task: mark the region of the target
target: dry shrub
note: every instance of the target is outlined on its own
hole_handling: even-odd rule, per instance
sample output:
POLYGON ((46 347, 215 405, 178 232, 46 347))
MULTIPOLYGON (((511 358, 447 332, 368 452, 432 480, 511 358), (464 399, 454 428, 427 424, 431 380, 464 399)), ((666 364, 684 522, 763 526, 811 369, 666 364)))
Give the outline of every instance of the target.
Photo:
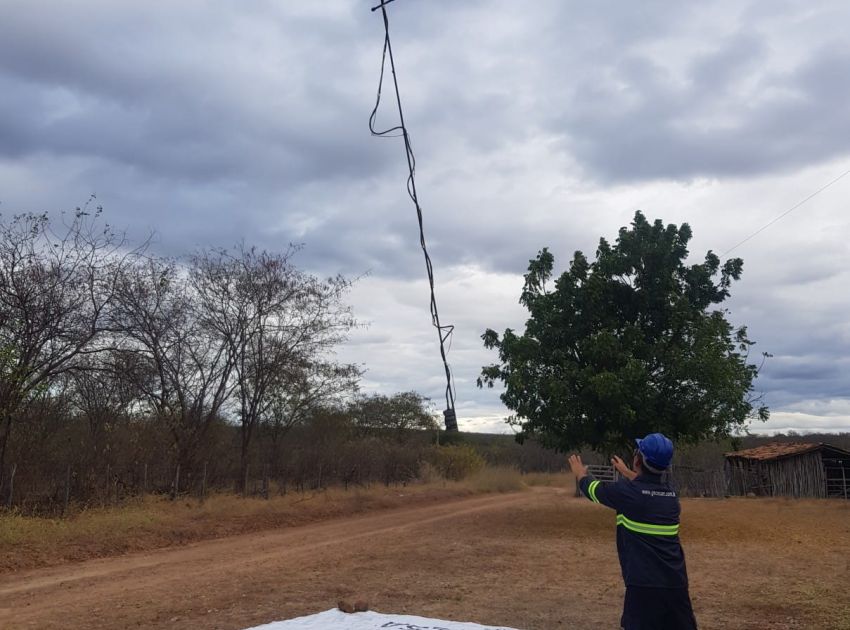
POLYGON ((461 444, 436 447, 432 450, 429 458, 431 463, 439 472, 443 478, 455 481, 460 481, 481 470, 485 465, 485 461, 472 446, 461 444))
POLYGON ((519 491, 525 488, 520 473, 516 468, 505 466, 497 467, 486 467, 471 475, 467 481, 467 483, 473 491, 481 493, 502 493, 519 491))
POLYGON ((570 473, 563 472, 553 473, 535 472, 522 475, 522 481, 526 486, 535 487, 543 486, 544 487, 554 487, 571 488, 575 486, 575 477, 570 473))
POLYGON ((418 479, 421 483, 426 484, 432 483, 441 478, 440 471, 428 461, 424 461, 419 464, 418 479))

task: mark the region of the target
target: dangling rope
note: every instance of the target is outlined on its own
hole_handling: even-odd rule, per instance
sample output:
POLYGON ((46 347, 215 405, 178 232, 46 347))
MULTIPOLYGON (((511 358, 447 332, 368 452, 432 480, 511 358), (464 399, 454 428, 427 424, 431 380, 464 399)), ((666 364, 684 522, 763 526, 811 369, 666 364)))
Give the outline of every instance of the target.
POLYGON ((447 360, 446 343, 450 341, 454 329, 454 325, 441 325, 439 316, 434 287, 433 266, 427 248, 424 234, 423 217, 417 194, 415 179, 415 158, 411 145, 410 137, 404 122, 403 114, 390 39, 388 17, 385 6, 395 0, 382 0, 381 4, 372 8, 373 12, 381 8, 385 30, 385 34, 380 75, 375 106, 370 116, 369 127, 373 136, 384 137, 403 137, 409 171, 407 182, 407 191, 416 208, 420 234, 420 242, 424 255, 430 288, 430 309, 433 326, 438 330, 440 352, 445 370, 447 383, 445 393, 447 407, 444 411, 446 429, 450 431, 458 431, 455 407, 455 395, 451 370, 447 360), (380 131, 375 130, 376 115, 381 101, 381 94, 387 57, 389 58, 399 115, 399 125, 380 131))

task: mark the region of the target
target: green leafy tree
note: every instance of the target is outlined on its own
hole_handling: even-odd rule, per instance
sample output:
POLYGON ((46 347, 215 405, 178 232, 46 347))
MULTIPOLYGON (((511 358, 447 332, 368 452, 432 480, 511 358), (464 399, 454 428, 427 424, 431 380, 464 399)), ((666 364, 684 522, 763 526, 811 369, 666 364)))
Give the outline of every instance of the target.
POLYGON ((391 396, 376 394, 358 397, 349 406, 349 413, 355 426, 362 435, 392 436, 401 443, 414 432, 438 430, 439 426, 429 399, 413 391, 396 393, 391 396))
POLYGON ((594 263, 577 251, 568 269, 551 284, 555 257, 545 248, 530 262, 520 300, 530 313, 523 335, 508 329, 500 336, 489 328, 482 337, 486 347, 499 352, 499 362, 483 368, 478 386, 493 386, 498 381, 506 387, 500 399, 517 415, 508 421, 519 428, 518 439, 534 438, 546 446, 564 450, 587 446, 604 453, 622 452, 633 444, 632 439, 659 430, 673 439, 688 442, 728 436, 753 418, 766 419, 769 411, 752 392, 759 367, 748 362, 753 344, 745 327, 735 328, 727 319, 728 311, 717 306, 729 297, 731 284, 741 277, 743 262, 739 257, 723 262, 710 250, 701 264, 685 265, 692 233, 688 224, 664 226, 661 220, 651 223, 638 211, 630 228, 622 227, 614 245, 601 238, 594 263))

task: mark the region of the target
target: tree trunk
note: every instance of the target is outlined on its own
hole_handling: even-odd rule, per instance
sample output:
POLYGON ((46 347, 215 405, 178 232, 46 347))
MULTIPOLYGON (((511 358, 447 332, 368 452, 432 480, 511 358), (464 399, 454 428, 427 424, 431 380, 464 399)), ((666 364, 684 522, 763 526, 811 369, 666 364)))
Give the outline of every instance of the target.
POLYGON ((0 485, 2 485, 5 469, 5 457, 12 427, 12 413, 5 413, 3 419, 2 433, 0 433, 0 485))
POLYGON ((64 488, 64 497, 62 515, 66 516, 68 512, 69 503, 70 495, 71 473, 71 466, 70 463, 67 467, 64 488))
POLYGON ((251 431, 250 425, 243 421, 241 427, 241 443, 240 466, 238 485, 238 491, 244 496, 248 495, 247 494, 249 457, 250 453, 251 431))
POLYGON ((180 474, 180 463, 178 462, 173 483, 171 499, 175 500, 179 492, 180 474))
POLYGON ((249 465, 247 460, 244 465, 244 469, 241 473, 241 478, 240 480, 241 486, 239 490, 243 497, 248 495, 248 481, 249 465))
POLYGON ((9 486, 8 495, 7 499, 6 504, 7 509, 11 509, 13 501, 14 491, 14 482, 17 468, 17 464, 13 464, 12 467, 9 482, 9 486))

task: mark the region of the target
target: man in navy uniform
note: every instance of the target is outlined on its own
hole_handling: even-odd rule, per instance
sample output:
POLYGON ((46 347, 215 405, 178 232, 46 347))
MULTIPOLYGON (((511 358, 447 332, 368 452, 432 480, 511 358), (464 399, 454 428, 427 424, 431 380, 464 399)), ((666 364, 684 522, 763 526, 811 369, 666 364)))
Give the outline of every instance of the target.
POLYGON ((624 478, 614 483, 604 483, 590 477, 579 456, 571 455, 569 464, 578 481, 582 493, 590 500, 616 510, 617 546, 621 569, 626 589, 621 625, 624 630, 695 630, 697 626, 690 600, 684 554, 678 537, 680 505, 676 492, 662 480, 662 474, 670 465, 673 454, 673 443, 659 432, 638 440, 631 471, 619 457, 612 458, 612 463, 624 478))

